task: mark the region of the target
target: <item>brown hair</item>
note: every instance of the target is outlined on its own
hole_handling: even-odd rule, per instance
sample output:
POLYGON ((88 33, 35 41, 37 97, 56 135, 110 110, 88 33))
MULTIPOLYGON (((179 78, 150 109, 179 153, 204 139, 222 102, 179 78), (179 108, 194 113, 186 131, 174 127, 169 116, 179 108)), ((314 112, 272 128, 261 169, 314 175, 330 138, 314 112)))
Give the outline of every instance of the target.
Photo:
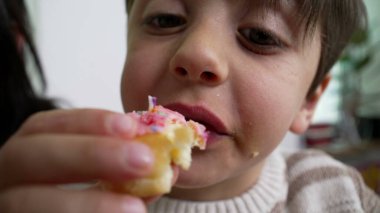
MULTIPOLYGON (((314 32, 317 27, 320 27, 322 36, 322 47, 319 65, 317 72, 308 92, 307 98, 310 98, 315 90, 335 63, 339 58, 343 50, 350 40, 356 30, 363 29, 367 26, 367 12, 363 0, 296 0, 299 8, 299 21, 301 25, 305 26, 305 36, 310 35, 314 32)), ((269 6, 275 6, 280 3, 280 0, 263 0, 269 6)), ((134 0, 126 0, 127 13, 131 10, 134 0)))

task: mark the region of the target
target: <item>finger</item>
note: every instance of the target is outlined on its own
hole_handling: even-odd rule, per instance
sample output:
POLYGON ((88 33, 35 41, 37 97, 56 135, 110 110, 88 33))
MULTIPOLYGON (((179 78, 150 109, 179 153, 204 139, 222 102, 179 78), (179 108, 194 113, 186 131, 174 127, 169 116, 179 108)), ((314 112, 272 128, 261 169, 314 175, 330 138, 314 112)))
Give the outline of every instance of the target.
POLYGON ((91 190, 81 191, 74 191, 64 190, 52 187, 28 187, 24 188, 18 188, 9 190, 1 193, 0 196, 0 212, 5 213, 16 213, 20 212, 37 213, 45 212, 64 213, 107 213, 111 212, 120 213, 131 213, 146 212, 146 208, 143 202, 139 199, 131 196, 91 190))
POLYGON ((37 113, 32 116, 26 121, 17 134, 21 135, 25 135, 39 133, 67 133, 107 135, 115 135, 122 136, 125 138, 130 138, 134 137, 137 129, 137 121, 129 114, 121 114, 105 110, 93 109, 77 109, 73 110, 55 110, 37 113))
POLYGON ((10 143, 2 148, 0 156, 0 174, 7 174, 0 178, 0 187, 5 187, 17 184, 34 183, 67 183, 81 181, 87 181, 97 179, 115 180, 116 181, 143 176, 149 174, 153 166, 154 158, 150 149, 145 144, 108 137, 98 137, 71 135, 58 136, 45 134, 26 138, 27 142, 19 143, 10 143))

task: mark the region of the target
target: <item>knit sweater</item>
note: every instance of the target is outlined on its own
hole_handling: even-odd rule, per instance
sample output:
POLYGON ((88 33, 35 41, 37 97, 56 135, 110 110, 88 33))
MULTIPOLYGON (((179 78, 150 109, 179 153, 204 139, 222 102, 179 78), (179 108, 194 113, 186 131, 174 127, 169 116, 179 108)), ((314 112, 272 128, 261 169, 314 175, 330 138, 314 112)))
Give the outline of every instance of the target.
POLYGON ((380 212, 380 198, 373 191, 366 187, 359 173, 353 169, 335 160, 322 152, 314 150, 305 150, 301 151, 289 153, 275 151, 267 160, 259 179, 256 184, 240 196, 225 200, 201 202, 180 200, 164 197, 149 206, 149 212, 168 213, 241 213, 264 212, 289 212, 293 213, 302 212, 314 213, 365 212, 380 212))

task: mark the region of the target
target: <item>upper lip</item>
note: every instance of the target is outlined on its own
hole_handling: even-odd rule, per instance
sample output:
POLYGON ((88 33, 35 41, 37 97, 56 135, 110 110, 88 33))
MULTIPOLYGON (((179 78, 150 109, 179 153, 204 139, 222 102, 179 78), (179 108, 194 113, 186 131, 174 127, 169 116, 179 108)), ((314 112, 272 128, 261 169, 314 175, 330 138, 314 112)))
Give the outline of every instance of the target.
POLYGON ((173 104, 168 104, 163 107, 165 107, 171 110, 176 111, 184 115, 187 120, 191 120, 195 121, 204 125, 208 131, 212 131, 222 135, 229 135, 229 134, 225 125, 219 117, 206 108, 201 106, 192 106, 180 103, 171 103, 173 104))

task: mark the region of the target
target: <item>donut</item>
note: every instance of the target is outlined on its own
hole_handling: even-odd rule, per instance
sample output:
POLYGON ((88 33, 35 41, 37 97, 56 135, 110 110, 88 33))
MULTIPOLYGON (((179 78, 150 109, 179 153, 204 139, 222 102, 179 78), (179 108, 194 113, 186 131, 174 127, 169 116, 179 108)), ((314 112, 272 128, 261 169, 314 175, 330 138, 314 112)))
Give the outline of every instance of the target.
POLYGON ((172 186, 173 172, 172 165, 176 165, 185 170, 189 169, 191 162, 191 152, 194 147, 204 150, 207 139, 207 132, 204 126, 192 120, 186 121, 185 117, 179 113, 166 108, 157 104, 157 99, 153 97, 149 96, 149 109, 146 111, 136 111, 128 113, 138 123, 136 141, 143 143, 149 146, 153 152, 155 160, 151 174, 143 178, 136 179, 123 182, 112 182, 102 181, 101 184, 104 189, 116 192, 125 193, 135 196, 142 197, 152 197, 170 192, 172 186))

